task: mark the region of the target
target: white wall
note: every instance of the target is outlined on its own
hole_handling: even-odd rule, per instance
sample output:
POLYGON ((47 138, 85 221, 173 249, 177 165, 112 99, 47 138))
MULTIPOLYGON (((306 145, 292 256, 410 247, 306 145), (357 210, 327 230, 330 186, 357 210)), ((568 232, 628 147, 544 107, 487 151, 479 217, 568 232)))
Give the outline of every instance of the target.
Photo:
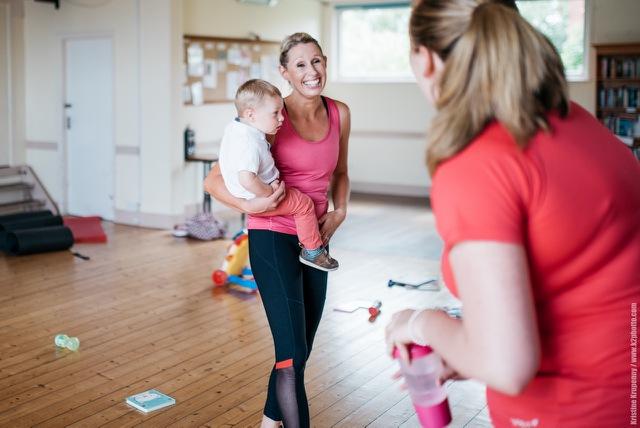
POLYGON ((636 0, 590 0, 593 4, 592 26, 591 30, 592 42, 596 44, 609 43, 640 42, 640 1, 636 0))
POLYGON ((8 4, 0 2, 0 165, 5 165, 10 163, 11 152, 10 131, 11 122, 10 121, 10 97, 9 86, 10 72, 9 74, 10 58, 9 44, 10 42, 10 10, 8 4))
MULTIPOLYGON (((390 83, 337 83, 330 63, 330 81, 327 87, 327 95, 348 103, 352 117, 352 132, 350 140, 349 171, 353 190, 357 191, 399 195, 422 196, 427 194, 430 184, 425 162, 426 138, 425 133, 429 120, 434 116, 434 109, 427 103, 414 82, 390 83)), ((337 58, 335 34, 333 10, 332 5, 325 5, 323 13, 324 48, 330 62, 337 58)))
MULTIPOLYGON (((258 34, 263 40, 280 41, 287 35, 301 31, 306 32, 320 39, 322 28, 322 6, 317 0, 280 0, 275 7, 270 7, 239 3, 235 0, 183 0, 183 29, 185 34, 241 38, 251 37, 251 33, 258 34)), ((195 130, 197 144, 205 149, 219 141, 225 126, 236 114, 233 103, 221 103, 199 106, 188 106, 183 109, 181 130, 188 125, 195 130)), ((198 163, 191 163, 186 165, 183 188, 185 197, 185 204, 192 205, 200 203, 202 198, 202 165, 198 163)), ((214 203, 214 210, 222 207, 214 203)))
MULTIPOLYGON (((115 112, 114 147, 125 146, 138 147, 137 89, 135 90, 137 71, 137 59, 136 24, 137 2, 118 1, 108 3, 100 7, 81 7, 71 3, 62 2, 59 11, 50 4, 27 1, 25 5, 26 77, 26 103, 27 107, 26 128, 28 161, 36 170, 54 198, 63 209, 65 193, 64 173, 65 163, 65 138, 63 125, 64 81, 64 67, 63 48, 65 39, 73 37, 89 37, 93 35, 104 35, 112 37, 114 56, 114 94, 115 112)), ((118 177, 116 191, 116 209, 125 203, 137 206, 138 201, 123 201, 121 197, 122 181, 125 175, 116 159, 115 171, 118 177)), ((139 183, 128 183, 133 188, 137 188, 139 183)))
POLYGON ((173 88, 178 86, 174 68, 178 55, 173 47, 180 33, 180 2, 171 0, 113 0, 109 2, 62 3, 58 11, 50 4, 25 1, 26 95, 27 115, 26 119, 27 159, 41 176, 55 199, 64 207, 65 185, 64 181, 65 147, 63 120, 64 75, 63 42, 70 37, 111 36, 114 47, 114 140, 116 185, 115 190, 116 221, 153 226, 168 226, 174 216, 181 214, 181 207, 174 206, 173 195, 176 191, 172 177, 178 167, 173 161, 178 119, 173 116, 176 100, 173 88))
POLYGON ((426 170, 425 161, 426 142, 425 133, 427 122, 433 115, 433 109, 421 95, 415 83, 344 83, 330 82, 327 88, 327 95, 345 102, 350 106, 352 121, 352 129, 349 150, 349 172, 353 190, 372 193, 420 196, 427 194, 430 180, 426 170))
POLYGON ((248 37, 250 32, 258 33, 263 39, 279 40, 287 34, 300 30, 320 35, 320 4, 314 0, 283 0, 274 8, 240 4, 233 0, 112 0, 110 1, 62 2, 59 11, 51 5, 31 1, 25 2, 24 32, 26 49, 26 121, 27 159, 41 176, 56 200, 64 207, 65 187, 64 179, 65 147, 63 120, 63 42, 65 38, 97 35, 111 35, 114 45, 114 152, 116 221, 154 227, 169 227, 184 217, 184 212, 202 202, 202 166, 197 164, 186 165, 182 159, 182 131, 188 122, 196 129, 199 141, 213 141, 220 138, 224 124, 234 116, 232 105, 213 105, 186 109, 181 103, 182 37, 183 33, 233 37, 248 37))
POLYGON ((184 0, 183 7, 183 24, 185 34, 235 37, 242 38, 249 37, 251 32, 259 35, 262 39, 279 41, 286 35, 300 31, 304 31, 316 37, 320 35, 321 25, 321 4, 316 0, 281 0, 273 7, 239 3, 235 0, 184 0))
POLYGON ((25 162, 25 98, 24 93, 25 89, 24 46, 24 15, 23 0, 0 0, 0 152, 0 164, 21 164, 25 162))

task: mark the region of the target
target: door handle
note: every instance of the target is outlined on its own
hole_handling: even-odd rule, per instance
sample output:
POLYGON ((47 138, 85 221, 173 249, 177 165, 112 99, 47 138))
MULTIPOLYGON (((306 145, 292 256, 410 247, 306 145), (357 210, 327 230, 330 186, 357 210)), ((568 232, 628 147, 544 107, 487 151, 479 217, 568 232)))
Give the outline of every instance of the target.
POLYGON ((68 116, 67 115, 66 122, 66 129, 71 129, 71 118, 68 116))

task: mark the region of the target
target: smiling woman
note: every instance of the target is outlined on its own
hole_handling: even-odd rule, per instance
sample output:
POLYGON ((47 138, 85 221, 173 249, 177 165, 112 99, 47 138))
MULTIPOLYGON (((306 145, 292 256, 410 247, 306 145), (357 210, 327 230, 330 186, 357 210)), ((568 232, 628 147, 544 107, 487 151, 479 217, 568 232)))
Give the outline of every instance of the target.
MULTIPOLYGON (((271 371, 262 427, 278 427, 281 420, 287 428, 309 426, 309 411, 304 382, 305 367, 311 351, 316 331, 319 325, 326 296, 327 273, 299 263, 299 237, 293 217, 286 215, 270 215, 270 209, 277 205, 282 194, 278 192, 267 198, 258 197, 248 201, 235 198, 226 190, 218 168, 214 168, 205 182, 206 190, 223 203, 251 214, 248 219, 250 258, 253 273, 259 289, 274 341, 276 361, 271 371)), ((271 151, 281 179, 288 189, 296 189, 310 197, 319 224, 322 243, 327 246, 331 238, 346 217, 349 183, 347 168, 347 150, 350 127, 350 113, 347 105, 321 95, 327 80, 326 59, 318 42, 307 33, 296 33, 286 38, 282 44, 279 71, 293 91, 284 99, 283 122, 273 139, 271 151), (329 211, 328 192, 330 185, 334 209, 329 211)))

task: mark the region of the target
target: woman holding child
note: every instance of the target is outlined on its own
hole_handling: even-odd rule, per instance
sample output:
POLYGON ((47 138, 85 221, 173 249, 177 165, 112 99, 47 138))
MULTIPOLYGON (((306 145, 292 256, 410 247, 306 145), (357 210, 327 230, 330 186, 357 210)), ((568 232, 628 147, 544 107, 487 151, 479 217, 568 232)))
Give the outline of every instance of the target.
POLYGON ((244 212, 260 214, 248 218, 250 261, 274 339, 276 362, 271 373, 262 424, 262 428, 277 427, 282 422, 288 428, 309 427, 309 410, 304 385, 304 370, 321 317, 326 295, 327 273, 299 262, 300 249, 294 221, 291 216, 268 216, 268 211, 276 208, 289 186, 309 196, 314 203, 322 241, 326 245, 345 218, 349 193, 349 183, 347 167, 348 140, 350 129, 350 113, 346 104, 321 96, 327 78, 326 59, 318 42, 306 33, 296 33, 286 38, 282 44, 280 58, 280 72, 289 83, 293 92, 284 99, 283 121, 273 140, 271 151, 280 175, 280 184, 271 196, 246 200, 233 197, 226 188, 218 167, 214 167, 205 181, 205 189, 223 203, 244 212), (328 211, 328 192, 330 186, 334 210, 328 211))

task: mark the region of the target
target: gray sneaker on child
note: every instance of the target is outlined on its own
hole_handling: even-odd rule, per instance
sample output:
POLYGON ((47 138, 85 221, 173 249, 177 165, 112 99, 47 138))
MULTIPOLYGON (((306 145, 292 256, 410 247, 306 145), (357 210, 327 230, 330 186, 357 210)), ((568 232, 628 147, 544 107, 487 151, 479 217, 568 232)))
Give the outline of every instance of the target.
POLYGON ((329 255, 327 251, 323 248, 315 257, 310 255, 307 250, 303 248, 300 254, 299 258, 300 262, 307 265, 320 270, 325 271, 334 271, 338 269, 339 263, 329 255))

